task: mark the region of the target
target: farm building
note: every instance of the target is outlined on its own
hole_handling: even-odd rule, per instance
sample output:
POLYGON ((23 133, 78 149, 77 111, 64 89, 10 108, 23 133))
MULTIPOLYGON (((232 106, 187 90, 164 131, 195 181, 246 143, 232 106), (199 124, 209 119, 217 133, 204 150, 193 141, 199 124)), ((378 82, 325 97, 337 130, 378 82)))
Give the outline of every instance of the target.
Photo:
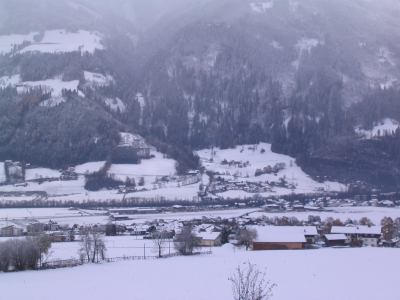
POLYGON ((344 246, 346 242, 347 238, 344 234, 325 234, 324 237, 325 242, 329 247, 334 246, 344 246))
POLYGON ((252 226, 252 228, 256 229, 258 233, 257 239, 252 243, 252 250, 267 250, 290 249, 301 249, 307 244, 311 244, 315 242, 315 238, 319 235, 315 226, 252 226))
POLYGON ((332 234, 344 234, 346 237, 346 244, 357 246, 364 245, 368 246, 377 247, 381 236, 381 226, 365 226, 357 225, 359 226, 352 225, 350 226, 334 226, 330 229, 332 234))
POLYGON ((221 233, 219 232, 204 231, 198 233, 197 236, 199 239, 198 246, 210 246, 212 247, 217 246, 221 244, 221 233))

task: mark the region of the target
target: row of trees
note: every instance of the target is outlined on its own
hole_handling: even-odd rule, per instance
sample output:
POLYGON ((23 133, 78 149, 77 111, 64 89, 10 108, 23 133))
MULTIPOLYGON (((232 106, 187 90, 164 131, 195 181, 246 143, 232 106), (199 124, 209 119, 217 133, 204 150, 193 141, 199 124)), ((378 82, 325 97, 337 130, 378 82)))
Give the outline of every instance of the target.
POLYGON ((43 235, 32 237, 28 237, 25 239, 10 239, 6 241, 0 243, 0 271, 6 272, 12 270, 16 270, 20 271, 23 270, 32 269, 31 270, 40 268, 40 264, 43 256, 47 255, 51 246, 51 240, 47 235, 43 234, 43 235))

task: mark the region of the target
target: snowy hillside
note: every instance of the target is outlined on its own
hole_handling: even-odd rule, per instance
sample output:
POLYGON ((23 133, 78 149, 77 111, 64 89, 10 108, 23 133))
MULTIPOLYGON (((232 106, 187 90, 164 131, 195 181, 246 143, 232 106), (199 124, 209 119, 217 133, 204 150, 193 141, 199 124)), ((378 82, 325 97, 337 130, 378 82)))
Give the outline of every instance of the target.
POLYGON ((0 55, 1 53, 5 54, 10 52, 14 49, 14 45, 19 45, 23 43, 24 42, 32 42, 34 41, 33 37, 37 34, 39 34, 37 32, 33 32, 27 35, 14 34, 10 35, 6 35, 0 36, 0 55))
POLYGON ((69 32, 63 29, 58 30, 46 31, 43 38, 39 43, 31 45, 19 51, 19 53, 36 52, 48 53, 67 52, 77 51, 94 53, 93 52, 97 49, 101 50, 105 48, 101 43, 101 37, 96 33, 80 30, 77 33, 69 32))
MULTIPOLYGON (((295 192, 302 193, 311 193, 317 190, 342 191, 346 190, 346 186, 335 182, 328 182, 320 183, 316 182, 304 173, 291 157, 285 155, 273 153, 270 144, 261 143, 258 145, 253 145, 239 146, 234 149, 219 150, 217 147, 212 154, 210 150, 202 150, 197 152, 201 158, 203 166, 208 170, 212 170, 221 174, 227 180, 233 180, 237 176, 237 181, 266 182, 276 182, 282 177, 294 188, 295 192), (277 173, 263 174, 259 176, 255 176, 257 168, 261 170, 269 166, 274 167, 272 166, 282 163, 286 166, 277 173), (220 164, 225 162, 236 162, 236 164, 220 164), (243 167, 238 167, 241 162, 243 167)), ((225 197, 251 197, 253 194, 243 191, 231 190, 218 195, 225 197)), ((292 192, 290 189, 277 187, 270 193, 260 193, 261 195, 288 194, 292 192)))

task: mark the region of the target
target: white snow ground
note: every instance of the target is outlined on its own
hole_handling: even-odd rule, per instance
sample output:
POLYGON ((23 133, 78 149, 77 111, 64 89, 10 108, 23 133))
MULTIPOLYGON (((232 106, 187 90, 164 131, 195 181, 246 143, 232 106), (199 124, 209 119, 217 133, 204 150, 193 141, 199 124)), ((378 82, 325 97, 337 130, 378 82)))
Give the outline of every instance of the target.
POLYGON ((125 104, 122 101, 122 100, 117 97, 118 98, 113 99, 107 98, 104 100, 106 105, 110 107, 112 109, 110 110, 116 111, 120 110, 120 112, 125 112, 126 108, 125 104))
MULTIPOLYGON (((256 265, 261 270, 267 268, 265 277, 278 286, 273 289, 273 300, 286 299, 343 299, 396 299, 398 294, 398 273, 400 262, 397 258, 399 249, 379 248, 331 249, 289 251, 255 251, 233 250, 231 244, 218 248, 213 248, 213 254, 190 257, 179 257, 164 259, 127 261, 88 265, 72 268, 41 271, 30 271, 2 274, 0 284, 2 296, 16 300, 23 299, 41 300, 52 299, 57 295, 57 299, 133 299, 150 300, 159 299, 170 300, 191 299, 232 299, 231 284, 228 280, 239 264, 243 266, 248 261, 256 265), (66 292, 60 292, 60 287, 65 286, 65 278, 73 278, 73 287, 66 292)), ((55 247, 63 247, 69 243, 55 245, 55 247)), ((115 243, 119 243, 118 238, 114 238, 115 243)), ((109 242, 108 247, 112 247, 109 242)))
POLYGON ((6 87, 10 85, 13 86, 20 83, 20 76, 21 75, 17 74, 9 77, 10 76, 6 76, 0 77, 0 87, 6 87))
POLYGON ((97 49, 101 50, 105 48, 101 43, 101 37, 96 33, 80 30, 76 33, 68 32, 63 29, 58 30, 46 31, 42 41, 39 43, 31 45, 19 51, 19 53, 34 52, 50 53, 79 51, 84 52, 89 51, 87 52, 93 53, 97 49))
POLYGON ((38 168, 34 169, 27 169, 25 175, 25 180, 31 180, 41 178, 39 177, 46 178, 50 178, 54 177, 55 178, 59 178, 61 174, 60 172, 55 170, 44 168, 38 168))

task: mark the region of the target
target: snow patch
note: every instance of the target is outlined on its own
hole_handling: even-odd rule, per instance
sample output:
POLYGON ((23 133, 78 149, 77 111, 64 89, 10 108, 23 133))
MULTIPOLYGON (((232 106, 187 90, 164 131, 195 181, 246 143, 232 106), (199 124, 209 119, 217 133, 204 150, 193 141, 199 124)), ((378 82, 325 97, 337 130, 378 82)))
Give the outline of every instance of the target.
POLYGON ((104 166, 105 162, 106 161, 99 161, 97 162, 89 162, 81 165, 77 165, 75 168, 75 172, 79 174, 83 174, 87 172, 90 173, 96 172, 98 171, 104 166))
POLYGON ((261 13, 265 12, 269 9, 273 8, 274 3, 272 2, 258 2, 256 3, 250 3, 250 5, 251 9, 255 12, 261 13))
POLYGON ((10 35, 6 35, 0 36, 0 55, 1 53, 5 54, 10 52, 14 49, 14 45, 19 45, 23 43, 24 42, 34 42, 34 41, 33 37, 38 34, 37 32, 33 32, 27 35, 14 34, 10 35))
POLYGON ((283 49, 281 45, 276 41, 272 41, 271 44, 273 47, 280 50, 283 49))
POLYGON ((84 77, 87 83, 89 83, 95 85, 109 85, 114 81, 113 77, 109 75, 105 76, 101 75, 103 74, 88 72, 89 71, 84 71, 84 77))
POLYGON ((17 75, 7 76, 0 77, 0 87, 14 86, 20 83, 21 81, 20 76, 19 74, 15 74, 17 75))
POLYGON ((106 98, 104 101, 106 105, 110 107, 112 109, 110 110, 117 111, 119 108, 120 112, 124 112, 126 109, 126 107, 124 103, 118 97, 114 99, 112 99, 106 98))
POLYGON ((128 146, 138 148, 152 148, 152 150, 155 150, 155 148, 147 143, 145 139, 139 135, 138 134, 134 134, 122 132, 120 132, 120 136, 121 138, 119 147, 120 146, 128 146))
POLYGON ((385 47, 380 47, 378 51, 378 61, 383 64, 387 63, 391 65, 391 66, 395 66, 396 65, 393 60, 393 58, 394 54, 388 49, 385 47))
POLYGON ((102 50, 105 48, 101 43, 101 37, 96 33, 92 33, 87 31, 81 30, 75 33, 69 32, 65 30, 54 30, 50 31, 45 31, 44 37, 40 43, 34 44, 23 49, 18 53, 24 53, 28 52, 35 53, 35 52, 48 53, 71 52, 76 51, 87 52, 93 53, 97 49, 102 50))
POLYGON ((355 132, 366 139, 373 139, 371 138, 387 135, 391 135, 398 129, 400 124, 395 120, 387 118, 377 124, 372 130, 365 130, 361 128, 360 127, 355 129, 355 132))
POLYGON ((321 42, 316 39, 312 39, 302 38, 303 39, 299 40, 295 47, 300 53, 305 50, 307 50, 310 54, 311 49, 317 46, 321 42))
POLYGON ((37 168, 35 169, 26 169, 25 178, 25 180, 32 180, 42 178, 58 178, 62 175, 61 174, 59 171, 45 168, 37 168))
POLYGON ((0 162, 0 183, 3 182, 7 181, 6 180, 5 170, 4 166, 4 162, 0 162))

